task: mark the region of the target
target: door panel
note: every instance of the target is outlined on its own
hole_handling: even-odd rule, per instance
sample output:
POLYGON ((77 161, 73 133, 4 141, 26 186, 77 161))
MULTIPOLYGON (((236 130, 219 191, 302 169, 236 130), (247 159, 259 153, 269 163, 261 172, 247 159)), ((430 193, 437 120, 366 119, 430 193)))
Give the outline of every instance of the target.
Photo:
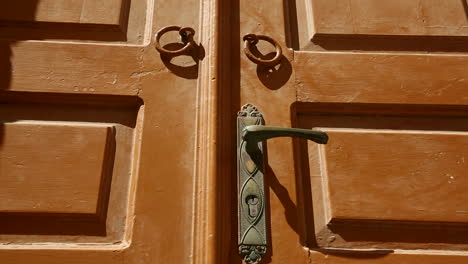
MULTIPOLYGON (((146 263, 167 262, 188 263, 191 257, 192 243, 192 220, 194 158, 198 80, 198 62, 190 57, 169 61, 161 57, 154 47, 152 38, 158 29, 169 24, 198 28, 200 1, 184 1, 183 8, 178 1, 127 0, 91 1, 58 1, 40 0, 16 4, 5 4, 0 14, 0 201, 0 263, 146 263), (187 78, 176 75, 187 72, 196 77, 187 78), (180 70, 175 74, 168 66, 180 70)), ((168 36, 165 40, 169 43, 179 41, 168 36)))
POLYGON ((412 249, 466 250, 466 221, 464 214, 463 204, 466 198, 459 175, 465 170, 463 143, 466 138, 466 127, 463 121, 465 108, 456 107, 386 106, 376 107, 371 105, 351 106, 335 104, 321 105, 299 103, 295 109, 297 117, 297 126, 308 128, 318 126, 335 140, 323 146, 301 143, 299 147, 301 158, 305 163, 300 172, 309 180, 311 195, 304 198, 310 200, 309 204, 310 208, 306 208, 306 225, 315 227, 306 235, 309 243, 322 247, 353 248, 412 249))
POLYGON ((46 0, 38 1, 37 0, 28 2, 32 5, 36 1, 36 10, 34 16, 27 16, 27 12, 24 11, 16 5, 9 3, 0 15, 1 20, 12 21, 45 22, 70 23, 79 23, 100 24, 119 25, 121 14, 124 14, 124 10, 129 8, 126 5, 127 0, 113 0, 103 1, 99 4, 92 1, 79 0, 77 1, 56 1, 46 0), (62 10, 59 12, 56 10, 62 10))
POLYGON ((98 125, 87 126, 44 122, 39 123, 29 122, 16 122, 11 124, 4 124, 4 134, 2 150, 2 175, 6 176, 1 184, 2 202, 0 206, 1 213, 16 212, 47 213, 97 214, 99 209, 98 202, 100 182, 109 176, 107 171, 114 126, 98 125), (52 139, 57 143, 50 147, 46 155, 37 150, 46 149, 52 139), (60 171, 69 171, 69 177, 64 179, 54 177, 61 175, 60 171), (75 157, 81 153, 88 153, 88 155, 73 163, 75 157), (51 160, 47 158, 48 154, 54 156, 57 165, 50 164, 51 160), (72 198, 64 197, 64 193, 73 193, 72 198), (26 176, 31 178, 25 179, 20 179, 26 176), (26 182, 22 184, 17 179, 26 182), (21 193, 25 194, 22 198, 21 193))
POLYGON ((441 104, 454 105, 466 103, 466 81, 462 73, 468 69, 468 55, 442 55, 400 54, 396 53, 388 54, 363 53, 359 54, 353 53, 328 53, 296 52, 294 65, 299 68, 307 68, 307 71, 296 70, 296 85, 298 101, 305 102, 391 103, 398 104, 441 104))
POLYGON ((129 193, 127 189, 131 181, 132 167, 135 162, 132 153, 139 150, 139 143, 133 139, 139 132, 135 125, 142 105, 123 102, 93 104, 89 100, 87 105, 77 104, 75 98, 63 99, 40 93, 41 102, 18 102, 3 104, 0 110, 0 117, 3 121, 0 125, 2 131, 0 152, 2 157, 0 161, 2 205, 0 222, 2 223, 0 239, 24 243, 41 241, 56 242, 115 242, 124 240, 125 226, 125 210, 129 193), (49 103, 60 101, 58 105, 49 103))
POLYGON ((109 0, 97 2, 96 1, 80 0, 67 1, 63 0, 24 0, 20 6, 12 2, 5 3, 0 13, 0 36, 11 39, 70 39, 94 41, 110 41, 142 44, 144 40, 145 30, 148 19, 147 9, 152 7, 152 1, 109 0))
POLYGON ((462 149, 466 144, 466 133, 446 131, 426 131, 406 130, 402 131, 363 129, 333 129, 323 128, 328 135, 335 137, 335 141, 319 150, 319 154, 322 159, 322 168, 324 180, 327 184, 329 202, 328 215, 327 219, 330 223, 355 219, 366 220, 434 222, 445 222, 462 223, 466 222, 463 196, 459 191, 464 189, 463 181, 455 186, 451 185, 462 171, 466 170, 462 165, 465 154, 462 149), (360 152, 359 156, 348 154, 353 152, 360 152), (392 205, 387 208, 386 204, 392 205), (448 179, 443 179, 442 175, 448 179))
MULTIPOLYGON (((239 100, 237 108, 247 103, 255 104, 264 116, 266 125, 318 129, 326 132, 330 138, 326 145, 317 145, 303 140, 283 138, 269 140, 266 144, 266 198, 269 202, 267 226, 271 229, 269 251, 262 261, 266 263, 413 263, 467 262, 467 229, 465 183, 464 146, 467 140, 465 88, 468 84, 464 75, 468 65, 466 53, 466 3, 462 1, 395 1, 390 4, 377 1, 271 1, 267 4, 240 0, 239 5, 239 32, 233 34, 240 42, 243 36, 250 33, 269 36, 283 44, 284 59, 272 70, 252 63, 240 49, 239 100)), ((258 51, 272 57, 273 47, 259 42, 258 51)), ((234 244, 231 253, 231 263, 241 263, 234 244)))
POLYGON ((349 50, 353 51, 362 50, 374 52, 381 51, 399 51, 403 52, 416 51, 452 51, 456 52, 467 51, 465 43, 467 28, 468 4, 464 1, 450 0, 396 1, 383 3, 371 0, 367 1, 356 0, 346 1, 307 0, 305 1, 286 1, 285 7, 289 10, 285 14, 287 21, 286 39, 290 46, 302 50, 349 50))
POLYGON ((468 32, 467 14, 466 14, 468 6, 465 1, 448 0, 450 1, 438 0, 406 1, 402 0, 387 2, 380 2, 372 0, 353 0, 344 2, 337 0, 328 1, 326 0, 306 0, 307 11, 312 13, 308 16, 307 25, 310 29, 313 37, 316 34, 344 34, 353 35, 357 34, 374 35, 436 36, 467 36, 468 32))

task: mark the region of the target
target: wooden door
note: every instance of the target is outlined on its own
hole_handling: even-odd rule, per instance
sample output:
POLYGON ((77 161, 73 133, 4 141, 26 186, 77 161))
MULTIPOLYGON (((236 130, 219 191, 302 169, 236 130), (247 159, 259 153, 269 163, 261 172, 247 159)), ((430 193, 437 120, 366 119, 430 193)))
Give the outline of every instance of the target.
MULTIPOLYGON (((271 230, 269 250, 261 263, 326 263, 330 264, 373 263, 466 263, 468 259, 468 180, 466 159, 468 142, 468 80, 465 75, 468 70, 468 11, 466 2, 453 0, 389 1, 358 0, 248 1, 242 0, 230 7, 238 13, 232 17, 232 55, 232 66, 238 64, 239 70, 233 69, 232 94, 232 114, 247 102, 256 105, 263 114, 266 124, 273 126, 319 129, 327 133, 330 141, 324 145, 288 138, 271 139, 266 143, 267 161, 265 172, 267 189, 265 195, 269 202, 267 225, 271 230), (242 52, 242 36, 250 33, 270 36, 282 45, 284 57, 280 64, 271 69, 253 64, 242 52)), ((231 204, 231 230, 230 263, 241 263, 237 248, 236 213, 231 204)), ((271 44, 260 41, 257 47, 268 58, 274 50, 271 44)), ((231 202, 236 203, 236 183, 231 181, 231 202)))
MULTIPOLYGON (((192 216, 195 163, 197 100, 201 100, 199 80, 199 60, 186 55, 171 59, 162 58, 154 47, 153 36, 160 27, 171 25, 192 27, 196 29, 195 41, 199 42, 200 1, 107 0, 99 1, 32 0, 28 1, 8 1, 1 4, 0 11, 0 236, 0 263, 129 263, 190 263, 193 243, 192 216)), ((178 42, 177 35, 169 34, 163 37, 166 43, 178 42)))

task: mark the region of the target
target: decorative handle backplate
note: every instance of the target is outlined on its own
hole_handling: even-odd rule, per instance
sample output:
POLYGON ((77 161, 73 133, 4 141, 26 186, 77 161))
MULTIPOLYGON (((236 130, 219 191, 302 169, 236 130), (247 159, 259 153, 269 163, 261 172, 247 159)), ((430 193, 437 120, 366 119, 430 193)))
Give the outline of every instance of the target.
POLYGON ((195 34, 195 30, 190 27, 168 26, 163 28, 162 28, 156 33, 155 38, 155 48, 162 54, 172 56, 176 56, 186 54, 194 48, 195 44, 193 38, 195 34), (160 45, 160 39, 162 35, 170 31, 178 31, 182 41, 185 45, 181 48, 177 50, 168 50, 164 48, 160 45))
POLYGON ((321 144, 326 144, 328 140, 327 134, 321 131, 264 126, 263 116, 254 105, 248 104, 243 106, 241 110, 238 114, 237 123, 238 190, 238 240, 239 252, 247 263, 255 264, 258 263, 267 251, 268 245, 268 235, 265 210, 267 203, 265 199, 264 170, 263 159, 263 141, 270 138, 288 136, 305 138, 321 144))
POLYGON ((249 59, 253 62, 259 65, 267 66, 272 67, 280 63, 282 56, 282 49, 278 42, 277 42, 272 38, 268 36, 262 35, 248 34, 243 37, 244 43, 244 52, 249 59), (257 44, 259 40, 263 40, 268 42, 274 45, 276 52, 275 56, 271 59, 268 60, 256 57, 251 51, 252 47, 257 44))

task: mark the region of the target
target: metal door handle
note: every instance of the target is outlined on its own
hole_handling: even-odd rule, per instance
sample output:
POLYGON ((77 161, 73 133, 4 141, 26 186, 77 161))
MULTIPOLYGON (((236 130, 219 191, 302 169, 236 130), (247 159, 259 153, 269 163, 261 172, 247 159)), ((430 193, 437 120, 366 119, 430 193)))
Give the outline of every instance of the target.
POLYGON ((268 243, 267 239, 268 235, 265 212, 266 204, 265 196, 263 156, 263 141, 271 138, 288 136, 305 138, 320 144, 326 144, 328 140, 327 134, 321 131, 304 129, 287 128, 264 126, 262 115, 254 105, 248 104, 243 106, 241 110, 238 114, 237 123, 237 127, 238 185, 238 240, 239 252, 247 263, 258 263, 267 251, 268 243))
POLYGON ((247 152, 251 153, 256 151, 259 142, 269 139, 277 137, 298 137, 308 139, 320 144, 326 144, 328 140, 327 134, 321 131, 293 128, 288 128, 268 126, 258 125, 250 125, 243 128, 242 133, 242 138, 246 143, 246 148, 247 152))

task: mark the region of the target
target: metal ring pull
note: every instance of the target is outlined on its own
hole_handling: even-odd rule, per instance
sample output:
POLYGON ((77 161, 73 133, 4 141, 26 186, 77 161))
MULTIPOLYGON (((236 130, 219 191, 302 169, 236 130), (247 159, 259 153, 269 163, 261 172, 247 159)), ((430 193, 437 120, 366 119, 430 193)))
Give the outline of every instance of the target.
POLYGON ((193 40, 193 36, 195 35, 195 30, 190 27, 168 26, 163 28, 162 28, 156 33, 155 38, 155 48, 162 54, 166 55, 175 56, 185 54, 190 51, 194 48, 195 44, 193 40), (159 42, 162 35, 170 31, 178 31, 181 37, 181 41, 185 44, 181 49, 175 50, 169 50, 165 49, 161 46, 159 42))
POLYGON ((259 65, 270 66, 274 66, 278 64, 281 60, 282 58, 282 51, 281 47, 278 42, 277 42, 273 39, 270 37, 263 35, 248 34, 243 37, 244 43, 244 51, 247 57, 253 62, 259 65), (275 46, 276 52, 274 58, 268 60, 259 58, 252 54, 251 49, 251 45, 255 46, 258 42, 259 40, 263 40, 268 42, 275 46))

